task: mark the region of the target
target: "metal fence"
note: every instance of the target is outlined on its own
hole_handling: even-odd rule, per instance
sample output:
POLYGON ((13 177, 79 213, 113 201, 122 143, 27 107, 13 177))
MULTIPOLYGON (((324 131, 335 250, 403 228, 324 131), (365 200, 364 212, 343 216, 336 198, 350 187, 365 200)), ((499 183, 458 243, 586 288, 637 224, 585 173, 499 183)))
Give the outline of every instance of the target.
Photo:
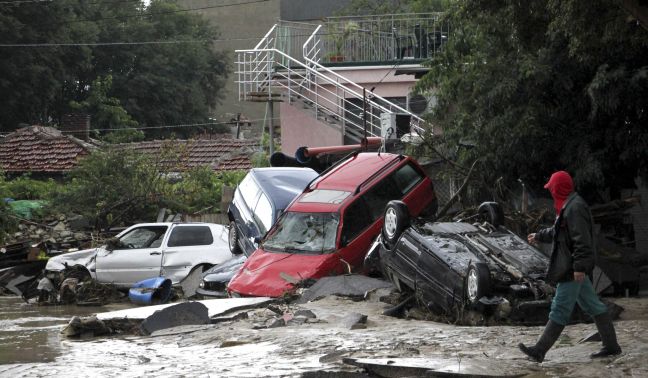
MULTIPOLYGON (((317 32, 322 41, 321 54, 318 58, 322 62, 333 63, 346 62, 387 62, 403 60, 422 60, 431 58, 434 54, 442 50, 448 40, 450 25, 441 20, 442 13, 417 13, 415 14, 396 14, 365 16, 331 17, 324 20, 323 27, 317 32)), ((285 51, 291 51, 301 46, 315 28, 315 24, 281 21, 278 31, 277 47, 285 51)), ((299 56, 296 54, 288 54, 292 56, 299 56)))

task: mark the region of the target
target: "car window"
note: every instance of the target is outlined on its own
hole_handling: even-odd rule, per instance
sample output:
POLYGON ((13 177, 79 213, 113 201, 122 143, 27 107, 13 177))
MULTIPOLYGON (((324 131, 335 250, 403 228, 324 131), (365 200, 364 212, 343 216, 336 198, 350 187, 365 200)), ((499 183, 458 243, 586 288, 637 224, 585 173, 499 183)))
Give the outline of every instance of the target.
POLYGON ((263 243, 263 247, 267 250, 294 253, 325 253, 335 251, 336 247, 335 243, 337 234, 337 229, 339 222, 339 215, 336 213, 308 213, 286 212, 277 222, 275 227, 272 232, 263 243))
POLYGON ((371 217, 371 223, 382 216, 386 205, 390 200, 401 199, 403 195, 401 191, 397 186, 392 177, 388 177, 381 181, 363 195, 366 202, 367 208, 371 217))
POLYGON ((261 235, 265 234, 272 224, 272 207, 266 195, 262 193, 254 211, 254 216, 256 221, 260 228, 261 235))
POLYGON ((213 244, 213 238, 209 226, 178 226, 173 229, 168 242, 169 247, 189 246, 208 245, 213 244))
POLYGON ((241 182, 238 188, 244 200, 249 208, 253 209, 256 203, 260 190, 258 186, 250 174, 248 174, 241 182))
POLYGON ((133 229, 126 234, 120 237, 121 248, 128 249, 151 248, 155 248, 154 243, 158 240, 161 242, 167 230, 167 226, 153 226, 149 227, 141 227, 133 229))
POLYGON ((395 183, 403 196, 407 193, 417 184, 423 179, 423 175, 414 168, 411 164, 407 164, 396 171, 392 176, 395 183))
POLYGON ((346 209, 344 213, 343 224, 342 237, 347 243, 351 241, 370 225, 373 221, 366 203, 363 197, 359 197, 350 205, 346 209))

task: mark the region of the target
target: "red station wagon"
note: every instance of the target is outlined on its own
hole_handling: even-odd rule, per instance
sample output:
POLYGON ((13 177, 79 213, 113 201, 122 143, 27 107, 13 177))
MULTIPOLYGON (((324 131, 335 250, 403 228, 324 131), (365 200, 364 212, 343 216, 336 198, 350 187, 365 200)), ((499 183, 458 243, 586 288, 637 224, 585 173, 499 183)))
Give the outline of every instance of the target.
POLYGON ((259 247, 248 259, 229 284, 228 291, 234 295, 278 297, 293 290, 298 282, 309 279, 316 279, 329 275, 348 273, 361 266, 370 245, 380 232, 383 221, 383 209, 390 200, 401 199, 407 204, 412 216, 436 213, 437 203, 432 183, 415 160, 407 156, 384 153, 357 153, 330 169, 310 185, 290 204, 265 237, 259 247))

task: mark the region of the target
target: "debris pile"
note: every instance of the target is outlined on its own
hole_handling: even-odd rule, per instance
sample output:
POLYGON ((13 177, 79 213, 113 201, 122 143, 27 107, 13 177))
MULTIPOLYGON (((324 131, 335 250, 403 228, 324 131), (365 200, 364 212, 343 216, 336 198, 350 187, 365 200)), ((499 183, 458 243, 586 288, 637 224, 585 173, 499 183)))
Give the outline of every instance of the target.
POLYGON ((27 241, 31 243, 38 243, 42 241, 46 254, 54 254, 79 249, 89 248, 96 241, 97 237, 93 234, 91 225, 87 218, 77 214, 67 215, 62 214, 55 216, 51 216, 43 219, 43 223, 39 223, 25 219, 21 219, 18 227, 18 231, 8 236, 8 243, 18 243, 27 241))

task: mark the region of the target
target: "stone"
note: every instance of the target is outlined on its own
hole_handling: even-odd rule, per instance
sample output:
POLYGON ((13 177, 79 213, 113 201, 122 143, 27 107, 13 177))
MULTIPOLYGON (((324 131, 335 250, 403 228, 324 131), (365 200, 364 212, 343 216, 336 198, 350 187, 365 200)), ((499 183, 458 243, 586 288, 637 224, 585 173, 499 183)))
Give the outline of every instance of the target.
POLYGON ((79 232, 75 233, 74 232, 73 238, 77 240, 87 240, 88 238, 88 236, 86 234, 79 232))
POLYGON ((368 317, 362 314, 353 312, 345 316, 340 320, 341 324, 344 328, 351 329, 361 329, 366 328, 366 324, 368 317))
POLYGON ((282 318, 276 318, 274 319, 270 319, 267 323, 267 328, 276 328, 286 326, 286 323, 284 319, 282 318))
POLYGON ((80 215, 71 215, 67 220, 68 225, 69 229, 73 230, 74 231, 81 231, 87 229, 91 227, 89 220, 87 218, 80 215))
POLYGON ((310 318, 308 319, 316 318, 316 316, 311 310, 301 309, 299 310, 297 310, 294 314, 295 317, 301 317, 310 318))
POLYGON ((74 316, 69 323, 61 332, 64 335, 68 337, 97 336, 106 335, 111 333, 111 329, 105 325, 105 323, 93 316, 93 317, 82 319, 77 316, 74 316))
POLYGON ((58 232, 65 231, 67 228, 64 222, 58 222, 53 228, 54 231, 58 232))
POLYGON ((308 318, 307 318, 303 316, 297 316, 287 321, 287 325, 301 325, 307 322, 308 318))
POLYGON ((73 235, 72 232, 71 232, 67 230, 64 230, 59 232, 59 236, 62 238, 67 238, 73 235))

